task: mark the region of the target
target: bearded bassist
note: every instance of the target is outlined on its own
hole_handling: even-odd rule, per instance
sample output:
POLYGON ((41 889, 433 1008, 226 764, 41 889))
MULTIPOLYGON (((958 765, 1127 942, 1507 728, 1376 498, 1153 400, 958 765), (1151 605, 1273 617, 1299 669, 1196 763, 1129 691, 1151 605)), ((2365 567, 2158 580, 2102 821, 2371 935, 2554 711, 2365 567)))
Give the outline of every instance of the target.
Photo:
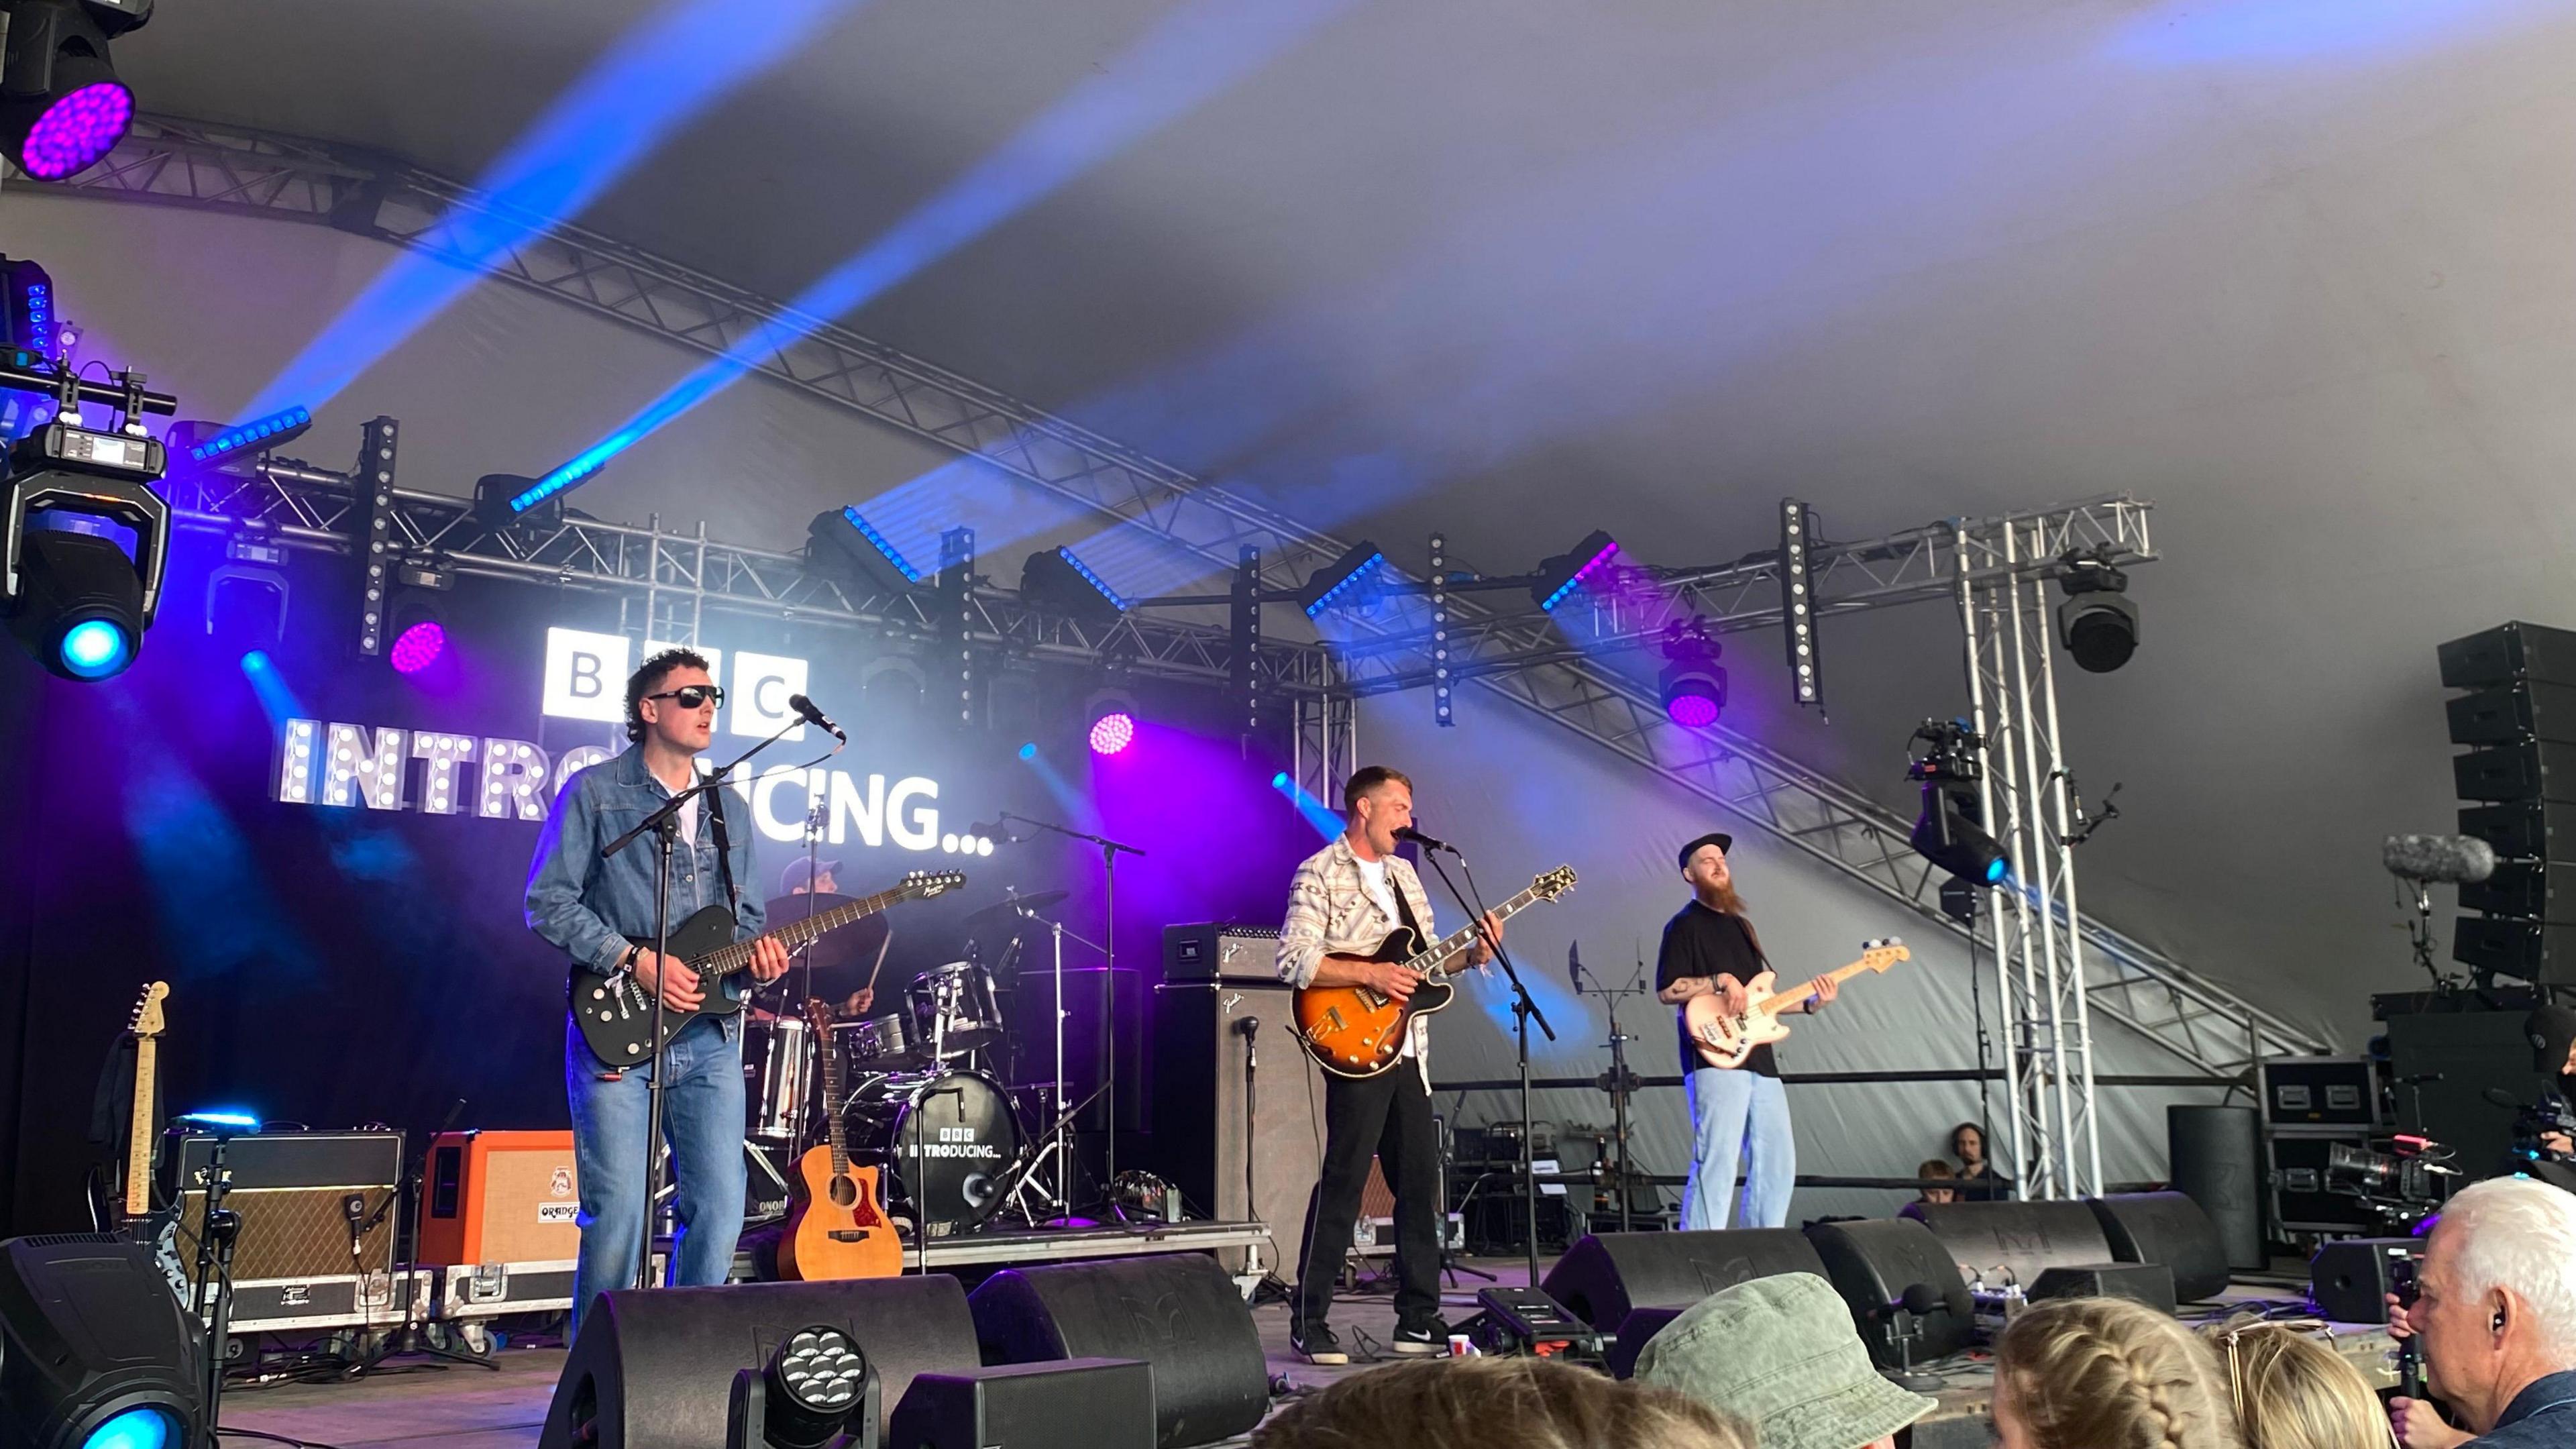
MULTIPOLYGON (((1313 1364, 1342 1364, 1349 1360, 1328 1323, 1334 1282, 1349 1246, 1372 1155, 1379 1161, 1395 1198, 1397 1354, 1420 1355, 1446 1351, 1438 1294, 1438 1152, 1429 1091, 1427 1016, 1414 1016, 1396 1065, 1368 1077, 1326 1076, 1326 1137, 1320 1178, 1310 1198, 1291 1326, 1292 1347, 1313 1364)), ((1410 778, 1382 765, 1356 770, 1345 786, 1346 831, 1297 868, 1278 950, 1279 976, 1298 988, 1361 986, 1401 1002, 1413 994, 1418 978, 1399 963, 1364 960, 1401 926, 1425 941, 1436 939, 1429 900, 1410 864, 1396 857, 1397 831, 1414 823, 1410 778)), ((1470 966, 1489 961, 1501 922, 1488 915, 1482 936, 1463 957, 1470 966)))
MULTIPOLYGON (((1744 1161, 1742 1227, 1784 1226, 1795 1179, 1795 1150, 1787 1104, 1771 1045, 1757 1046, 1736 1069, 1709 1066, 1690 1033, 1684 1010, 1694 997, 1714 995, 1730 1015, 1747 1009, 1747 984, 1766 967, 1760 942, 1734 887, 1727 861, 1732 836, 1715 832, 1690 841, 1679 853, 1681 874, 1693 897, 1665 926, 1657 970, 1658 999, 1677 1008, 1681 1070, 1686 1082, 1693 1123, 1694 1161, 1683 1195, 1681 1226, 1686 1230, 1726 1229, 1737 1183, 1739 1158, 1744 1161)), ((1783 1013, 1811 1012, 1835 999, 1837 983, 1823 978, 1807 1001, 1777 1009, 1783 1013)))
MULTIPOLYGON (((676 956, 664 960, 633 940, 654 938, 658 851, 639 847, 602 860, 599 850, 695 781, 695 757, 708 747, 722 697, 701 654, 676 648, 652 655, 629 679, 624 701, 630 750, 575 774, 560 790, 541 835, 525 897, 530 929, 592 972, 627 973, 675 1012, 698 1012, 709 993, 743 991, 739 974, 705 982, 676 956)), ((745 1090, 738 1011, 693 1015, 665 1048, 664 1136, 671 1147, 680 1230, 671 1279, 681 1285, 720 1285, 728 1275, 743 1222, 745 1090)), ((632 1284, 647 1222, 643 1191, 651 1063, 621 1067, 600 1058, 568 1015, 564 1071, 575 1141, 581 1239, 575 1274, 572 1333, 597 1293, 632 1284)), ((672 860, 668 913, 675 923, 719 902, 731 906, 735 941, 753 941, 747 975, 764 985, 789 969, 786 948, 775 937, 762 937, 764 901, 737 883, 756 880, 751 836, 726 790, 716 790, 683 805, 672 860)))

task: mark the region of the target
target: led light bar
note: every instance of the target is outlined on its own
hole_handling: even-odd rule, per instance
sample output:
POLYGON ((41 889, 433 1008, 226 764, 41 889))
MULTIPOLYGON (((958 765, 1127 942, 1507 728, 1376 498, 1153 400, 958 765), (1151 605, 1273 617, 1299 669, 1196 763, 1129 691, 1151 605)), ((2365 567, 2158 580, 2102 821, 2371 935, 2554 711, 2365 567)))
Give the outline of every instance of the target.
POLYGON ((281 446, 308 431, 312 424, 312 416, 307 408, 296 406, 254 421, 226 429, 191 447, 188 455, 191 462, 202 463, 219 460, 227 455, 259 443, 263 448, 281 446))
POLYGON ((1619 551, 1618 544, 1604 531, 1596 530, 1584 538, 1571 553, 1551 561, 1555 568, 1573 567, 1561 580, 1553 577, 1554 569, 1542 567, 1542 581, 1531 589, 1532 595, 1542 610, 1551 611, 1568 597, 1588 579, 1604 568, 1619 551))
POLYGON ((1074 572, 1120 612, 1126 612, 1131 604, 1068 548, 1060 546, 1053 552, 1072 568, 1074 572))
POLYGON ((1317 618, 1337 601, 1357 602, 1353 595, 1375 580, 1385 555, 1373 542, 1364 540, 1354 545, 1332 564, 1311 574, 1298 600, 1309 619, 1317 618))

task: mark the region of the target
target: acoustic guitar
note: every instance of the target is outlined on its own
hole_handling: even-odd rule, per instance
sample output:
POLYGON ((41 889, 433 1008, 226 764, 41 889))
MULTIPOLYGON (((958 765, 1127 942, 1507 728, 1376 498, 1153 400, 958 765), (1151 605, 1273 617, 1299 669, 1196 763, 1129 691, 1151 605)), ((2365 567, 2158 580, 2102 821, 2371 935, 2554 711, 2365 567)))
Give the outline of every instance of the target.
POLYGON ((1791 1029, 1779 1018, 1782 1011, 1807 999, 1827 980, 1839 983, 1864 971, 1883 973, 1897 962, 1911 959, 1902 941, 1894 937, 1864 942, 1861 958, 1785 992, 1772 992, 1777 974, 1765 969, 1746 984, 1748 998, 1745 1011, 1725 1014, 1715 994, 1692 997, 1683 1007, 1685 1023, 1705 1065, 1722 1069, 1739 1068, 1756 1047, 1788 1038, 1791 1029))
MULTIPOLYGON (((665 1004, 661 1043, 666 1043, 699 1015, 737 1013, 744 1004, 717 989, 720 978, 748 968, 757 941, 774 939, 791 948, 907 900, 932 898, 965 883, 962 872, 914 871, 896 887, 768 930, 751 940, 734 941, 737 917, 723 901, 707 906, 669 929, 669 952, 699 976, 705 997, 696 1011, 678 1011, 665 1004)), ((578 965, 571 974, 567 992, 571 1013, 592 1052, 612 1067, 625 1068, 653 1059, 653 999, 632 970, 602 972, 578 965)), ((636 945, 651 949, 651 940, 630 938, 636 945)))
MULTIPOLYGON (((1329 955, 1325 960, 1399 964, 1418 978, 1417 989, 1401 1003, 1372 988, 1353 986, 1299 988, 1293 995, 1294 1034, 1324 1070, 1350 1079, 1380 1075, 1398 1060, 1415 1018, 1442 1010, 1455 998, 1453 963, 1472 949, 1478 937, 1478 924, 1473 922, 1425 949, 1412 929, 1398 927, 1371 956, 1329 955)), ((1538 901, 1554 901, 1577 883, 1573 869, 1561 866, 1535 878, 1530 887, 1492 909, 1497 919, 1506 919, 1538 901)))
POLYGON ((878 1168, 853 1166, 846 1148, 842 1114, 842 1060, 833 1035, 833 1003, 814 999, 805 1008, 816 1048, 822 1059, 827 1141, 800 1156, 790 1188, 790 1211, 777 1249, 778 1271, 783 1279, 811 1281, 900 1276, 904 1258, 897 1231, 882 1210, 878 1168))

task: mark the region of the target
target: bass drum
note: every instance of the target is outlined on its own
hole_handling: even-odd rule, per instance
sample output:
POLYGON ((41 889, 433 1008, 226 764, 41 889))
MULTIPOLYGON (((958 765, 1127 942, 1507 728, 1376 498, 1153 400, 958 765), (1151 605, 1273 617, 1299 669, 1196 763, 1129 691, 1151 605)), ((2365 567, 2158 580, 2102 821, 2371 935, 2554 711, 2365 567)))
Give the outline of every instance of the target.
POLYGON ((902 1205, 932 1237, 978 1227, 1002 1205, 1001 1187, 1021 1151, 1021 1130, 1005 1088, 981 1072, 952 1070, 930 1075, 887 1076, 863 1085, 847 1107, 847 1137, 852 1151, 883 1168, 887 1201, 902 1205))

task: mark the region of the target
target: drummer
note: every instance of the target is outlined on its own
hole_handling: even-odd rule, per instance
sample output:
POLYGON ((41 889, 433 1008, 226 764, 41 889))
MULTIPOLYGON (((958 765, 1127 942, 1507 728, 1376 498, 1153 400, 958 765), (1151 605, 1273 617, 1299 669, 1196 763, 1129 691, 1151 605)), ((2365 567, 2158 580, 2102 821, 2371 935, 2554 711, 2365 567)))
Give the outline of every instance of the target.
MULTIPOLYGON (((790 861, 781 873, 779 892, 781 896, 841 894, 837 876, 841 861, 800 857, 790 861)), ((872 986, 863 986, 847 996, 836 1008, 836 1015, 843 1018, 861 1017, 873 1004, 874 995, 872 986)))

